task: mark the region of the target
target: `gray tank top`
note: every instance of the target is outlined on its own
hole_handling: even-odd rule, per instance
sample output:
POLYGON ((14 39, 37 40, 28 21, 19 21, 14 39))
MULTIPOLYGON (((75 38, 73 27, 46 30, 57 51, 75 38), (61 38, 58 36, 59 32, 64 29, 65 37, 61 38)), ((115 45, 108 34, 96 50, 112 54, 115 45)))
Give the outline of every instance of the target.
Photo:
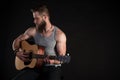
POLYGON ((50 36, 46 37, 42 36, 39 32, 36 32, 35 36, 33 37, 35 41, 36 44, 42 46, 46 47, 45 48, 45 55, 54 55, 55 56, 56 55, 55 48, 56 43, 55 36, 56 31, 57 27, 55 26, 54 25, 54 29, 50 36))

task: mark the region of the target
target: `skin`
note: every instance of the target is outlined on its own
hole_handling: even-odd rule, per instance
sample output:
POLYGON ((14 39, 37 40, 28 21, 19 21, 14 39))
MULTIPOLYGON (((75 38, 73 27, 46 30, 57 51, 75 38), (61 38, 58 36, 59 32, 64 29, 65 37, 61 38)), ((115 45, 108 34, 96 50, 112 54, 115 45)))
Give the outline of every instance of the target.
MULTIPOLYGON (((13 42, 12 47, 13 45, 13 50, 14 50, 18 49, 19 50, 16 54, 16 56, 20 58, 20 59, 24 61, 28 61, 30 59, 24 58, 27 57, 29 56, 25 54, 28 54, 23 52, 23 51, 19 46, 21 40, 25 40, 30 38, 30 37, 34 36, 37 31, 41 34, 43 35, 41 36, 49 37, 52 33, 54 28, 49 19, 49 16, 46 14, 42 15, 44 14, 39 14, 39 12, 35 11, 37 12, 33 12, 33 16, 35 25, 36 25, 35 27, 31 27, 27 29, 24 33, 17 37, 13 42), (44 22, 45 24, 46 25, 41 27, 40 24, 41 26, 44 22)), ((60 29, 58 28, 56 32, 56 37, 55 35, 56 41, 56 45, 57 51, 59 55, 64 56, 66 53, 66 36, 64 32, 60 29)), ((43 60, 51 64, 58 64, 61 62, 57 60, 44 59, 46 60, 43 60)))

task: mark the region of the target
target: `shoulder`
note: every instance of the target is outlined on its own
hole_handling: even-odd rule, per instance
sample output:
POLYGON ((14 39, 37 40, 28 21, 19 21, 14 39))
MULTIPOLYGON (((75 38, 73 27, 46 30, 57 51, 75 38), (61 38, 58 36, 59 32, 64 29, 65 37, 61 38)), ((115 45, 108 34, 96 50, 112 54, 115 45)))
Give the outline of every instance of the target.
POLYGON ((35 27, 29 27, 25 32, 35 31, 35 27))
POLYGON ((63 33, 63 29, 62 31, 59 27, 56 27, 56 40, 60 40, 63 39, 61 40, 65 39, 66 41, 66 35, 64 31, 63 33))
POLYGON ((25 32, 24 34, 31 36, 33 36, 36 32, 36 28, 34 27, 29 27, 25 32))
POLYGON ((35 28, 33 27, 31 27, 27 29, 24 33, 19 35, 15 40, 17 41, 21 40, 25 40, 31 37, 35 34, 35 28))
POLYGON ((56 32, 57 35, 65 35, 65 34, 61 29, 57 27, 56 32))

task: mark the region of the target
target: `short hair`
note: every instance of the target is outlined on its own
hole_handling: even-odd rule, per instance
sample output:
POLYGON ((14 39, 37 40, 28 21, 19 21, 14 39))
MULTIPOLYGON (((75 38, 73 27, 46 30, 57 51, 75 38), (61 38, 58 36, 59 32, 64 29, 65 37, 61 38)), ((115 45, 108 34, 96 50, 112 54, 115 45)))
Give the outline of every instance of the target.
POLYGON ((46 5, 42 4, 38 5, 32 8, 31 11, 34 12, 38 11, 40 15, 48 15, 46 16, 50 17, 49 12, 49 11, 46 5))

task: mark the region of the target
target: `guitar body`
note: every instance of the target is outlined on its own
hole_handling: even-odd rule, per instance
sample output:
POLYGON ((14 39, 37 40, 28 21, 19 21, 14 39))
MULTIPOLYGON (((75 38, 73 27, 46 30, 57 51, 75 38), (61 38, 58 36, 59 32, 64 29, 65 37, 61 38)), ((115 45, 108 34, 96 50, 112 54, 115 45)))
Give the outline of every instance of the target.
MULTIPOLYGON (((48 56, 44 55, 45 50, 43 46, 39 46, 35 44, 33 45, 29 44, 27 41, 23 40, 20 45, 21 45, 21 49, 25 52, 29 53, 30 55, 30 60, 32 61, 28 62, 25 62, 20 59, 16 56, 15 59, 15 66, 17 70, 21 70, 27 67, 32 68, 36 67, 35 66, 39 68, 43 65, 44 61, 44 57, 45 59, 47 57, 48 59, 48 56)), ((49 60, 50 59, 55 59, 63 62, 64 63, 69 63, 71 58, 68 54, 65 56, 49 56, 49 60)))
POLYGON ((27 65, 25 65, 25 63, 20 59, 16 56, 15 61, 15 65, 17 70, 21 70, 27 67, 32 68, 34 68, 37 62, 37 60, 36 59, 32 59, 31 63, 27 65))
MULTIPOLYGON (((16 56, 15 59, 15 66, 17 70, 21 70, 27 67, 32 68, 33 68, 37 65, 36 64, 40 66, 42 65, 43 61, 43 59, 39 59, 39 63, 37 63, 37 59, 35 58, 31 58, 31 62, 29 64, 25 64, 25 62, 24 62, 16 56)), ((44 48, 42 46, 34 45, 29 44, 27 41, 22 41, 21 44, 22 51, 23 50, 26 52, 30 52, 34 54, 38 54, 43 55, 44 53, 44 48)))

